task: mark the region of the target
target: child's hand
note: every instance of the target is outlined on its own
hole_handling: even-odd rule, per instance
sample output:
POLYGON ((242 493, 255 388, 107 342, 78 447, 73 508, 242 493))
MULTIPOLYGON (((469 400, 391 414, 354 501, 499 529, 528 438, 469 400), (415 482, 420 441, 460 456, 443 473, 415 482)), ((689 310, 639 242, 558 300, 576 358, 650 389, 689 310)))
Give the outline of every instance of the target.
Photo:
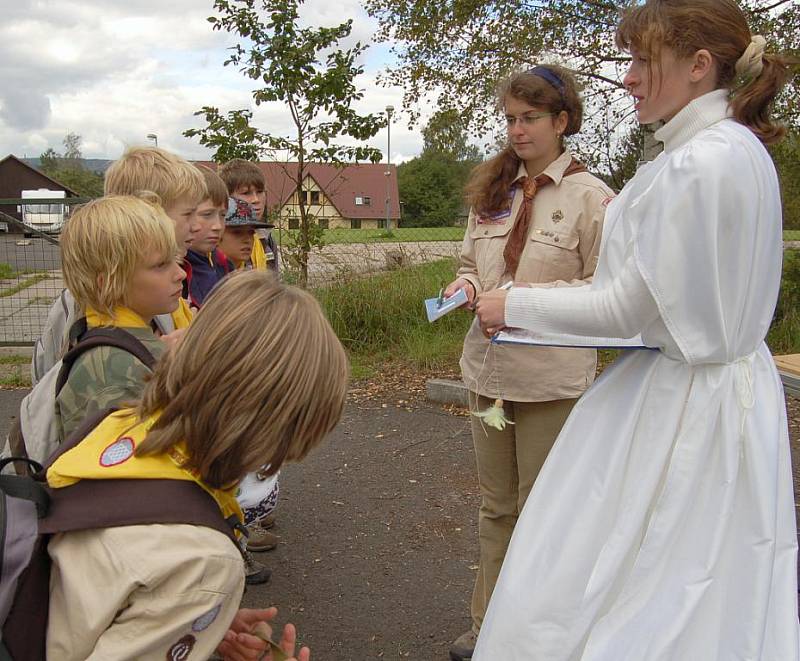
MULTIPOLYGON (((277 614, 277 608, 272 607, 267 609, 239 609, 216 652, 227 661, 248 661, 256 659, 271 659, 271 656, 263 656, 268 649, 268 644, 262 636, 268 637, 271 633, 271 628, 268 623, 274 619, 277 614), (261 635, 254 635, 256 628, 261 635)), ((310 661, 310 650, 304 646, 295 658, 296 630, 293 624, 286 624, 280 643, 280 646, 289 657, 288 661, 310 661)))
POLYGON ((167 349, 170 350, 174 349, 178 345, 188 329, 182 328, 165 335, 161 335, 159 339, 167 345, 167 349))

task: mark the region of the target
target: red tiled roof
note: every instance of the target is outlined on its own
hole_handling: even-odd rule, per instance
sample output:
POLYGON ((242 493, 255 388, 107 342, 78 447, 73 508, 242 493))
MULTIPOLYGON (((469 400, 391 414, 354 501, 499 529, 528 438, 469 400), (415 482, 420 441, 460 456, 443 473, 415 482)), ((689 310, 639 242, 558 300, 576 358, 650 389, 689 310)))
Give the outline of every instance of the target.
MULTIPOLYGON (((385 218, 386 208, 386 164, 353 164, 340 167, 329 164, 312 163, 305 166, 306 174, 314 179, 326 196, 344 218, 377 219, 385 218), (370 205, 355 205, 356 197, 370 197, 370 205)), ((267 209, 283 206, 294 192, 293 178, 297 173, 298 163, 260 162, 257 164, 265 174, 267 193, 267 209)), ((400 218, 399 198, 396 165, 391 165, 389 181, 390 191, 390 218, 396 220, 400 218)), ((217 164, 210 162, 199 162, 215 170, 217 164)))

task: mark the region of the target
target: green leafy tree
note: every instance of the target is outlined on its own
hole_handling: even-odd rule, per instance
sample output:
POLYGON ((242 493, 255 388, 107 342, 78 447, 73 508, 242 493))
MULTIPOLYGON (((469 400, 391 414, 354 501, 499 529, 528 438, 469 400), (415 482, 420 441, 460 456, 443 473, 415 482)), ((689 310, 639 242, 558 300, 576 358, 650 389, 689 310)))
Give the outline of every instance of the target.
POLYGON ((475 165, 481 161, 481 151, 473 145, 468 144, 467 135, 455 111, 450 110, 434 114, 422 131, 424 142, 422 155, 398 166, 398 183, 400 198, 403 203, 403 226, 426 227, 450 226, 455 225, 466 217, 466 211, 463 190, 470 172, 475 165))
MULTIPOLYGON (((456 111, 468 131, 484 137, 496 129, 495 83, 515 70, 524 69, 542 61, 557 61, 573 69, 582 85, 587 110, 582 134, 571 145, 590 166, 611 172, 618 150, 614 143, 627 135, 635 123, 630 103, 620 81, 629 58, 614 45, 614 31, 621 10, 636 0, 448 0, 366 0, 367 9, 379 22, 378 40, 391 42, 396 61, 383 76, 384 82, 404 88, 404 108, 414 122, 419 119, 420 108, 433 100, 442 111, 456 111)), ((793 0, 740 0, 754 30, 766 36, 771 50, 800 53, 800 3, 793 0)), ((800 81, 795 79, 778 104, 777 115, 796 127, 800 124, 800 81)))
POLYGON ((83 165, 81 149, 81 136, 70 131, 65 137, 63 141, 65 152, 63 156, 52 148, 48 148, 40 157, 39 169, 52 178, 83 197, 99 197, 103 195, 103 175, 89 170, 83 165))
POLYGON ((774 146, 770 150, 781 180, 781 190, 783 202, 784 229, 800 230, 800 131, 790 131, 785 140, 774 146))
POLYGON ((290 248, 289 256, 298 268, 301 286, 307 285, 309 253, 323 243, 323 231, 307 208, 303 188, 307 162, 342 163, 363 160, 378 162, 382 155, 380 151, 363 145, 385 125, 385 118, 376 114, 361 115, 353 109, 353 103, 362 98, 364 92, 356 88, 355 79, 364 71, 357 61, 367 48, 361 42, 345 50, 338 47, 341 40, 348 38, 353 27, 351 19, 334 27, 301 27, 298 11, 303 0, 260 0, 258 9, 256 0, 215 0, 214 5, 217 15, 208 19, 215 30, 223 30, 237 36, 239 41, 224 64, 237 66, 244 75, 261 86, 252 92, 255 105, 279 101, 285 106, 293 126, 293 135, 288 137, 264 131, 252 125, 252 113, 248 110, 236 110, 225 113, 214 107, 205 107, 196 114, 205 117, 206 128, 185 130, 184 135, 199 137, 201 144, 215 149, 214 159, 221 162, 236 157, 254 160, 278 153, 287 154, 288 160, 297 162, 297 167, 287 167, 287 172, 293 180, 299 201, 299 229, 295 246, 290 248), (340 144, 335 141, 345 136, 355 139, 358 146, 340 144))

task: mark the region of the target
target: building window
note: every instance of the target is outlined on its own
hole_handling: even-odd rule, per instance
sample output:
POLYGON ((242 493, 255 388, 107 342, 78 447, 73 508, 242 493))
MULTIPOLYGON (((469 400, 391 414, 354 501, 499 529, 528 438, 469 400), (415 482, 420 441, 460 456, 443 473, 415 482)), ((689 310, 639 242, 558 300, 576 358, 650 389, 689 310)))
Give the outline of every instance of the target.
POLYGON ((309 192, 310 196, 310 205, 319 205, 320 203, 320 192, 316 190, 313 190, 309 192))
POLYGON ((327 219, 321 219, 318 221, 320 229, 329 229, 329 220, 327 219))
POLYGON ((289 218, 288 226, 290 230, 295 229, 299 229, 299 219, 297 218, 289 218))
POLYGON ((366 206, 370 206, 371 202, 371 198, 368 196, 364 196, 363 199, 363 204, 366 206))
POLYGON ((355 199, 355 205, 357 206, 361 206, 364 204, 363 200, 364 198, 360 196, 356 196, 355 199))
POLYGON ((351 219, 351 229, 361 229, 361 219, 351 219))
POLYGON ((358 206, 369 206, 371 203, 371 198, 368 196, 355 196, 355 204, 358 206))
POLYGON ((379 219, 377 225, 379 229, 386 229, 387 226, 386 219, 379 219))

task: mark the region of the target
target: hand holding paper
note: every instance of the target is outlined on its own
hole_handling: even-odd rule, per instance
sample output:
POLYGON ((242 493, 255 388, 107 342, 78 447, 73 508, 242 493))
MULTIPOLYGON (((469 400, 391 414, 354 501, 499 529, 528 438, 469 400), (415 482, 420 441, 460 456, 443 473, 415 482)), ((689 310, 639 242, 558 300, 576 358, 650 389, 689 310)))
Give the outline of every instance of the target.
POLYGON ((509 282, 494 290, 482 294, 478 297, 475 309, 481 328, 485 334, 490 336, 499 330, 505 327, 505 303, 508 291, 513 286, 513 282, 509 282))
POLYGON ((428 321, 432 322, 468 302, 468 297, 464 288, 457 290, 450 298, 443 298, 443 292, 437 297, 426 299, 425 304, 428 321))

